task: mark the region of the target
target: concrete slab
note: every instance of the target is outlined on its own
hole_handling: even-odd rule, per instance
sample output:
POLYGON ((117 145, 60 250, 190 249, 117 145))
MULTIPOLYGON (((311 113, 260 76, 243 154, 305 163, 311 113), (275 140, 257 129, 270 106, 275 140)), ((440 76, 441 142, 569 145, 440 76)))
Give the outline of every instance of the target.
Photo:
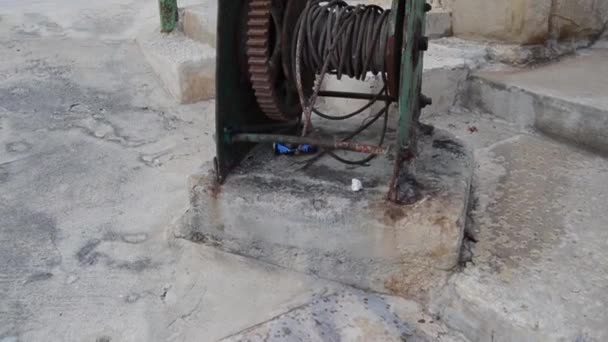
POLYGON ((397 297, 383 296, 350 289, 320 298, 280 316, 221 341, 226 342, 249 341, 247 342, 302 341, 320 342, 325 341, 381 341, 386 342, 419 341, 436 341, 440 342, 457 341, 463 341, 460 337, 452 333, 443 326, 441 322, 426 314, 421 306, 413 302, 397 297))
POLYGON ((535 127, 548 134, 587 147, 604 152, 608 151, 608 96, 605 91, 608 87, 608 81, 604 75, 608 73, 608 49, 593 49, 582 51, 576 55, 551 64, 532 69, 498 72, 481 72, 474 74, 467 103, 470 108, 477 108, 518 124, 523 127, 535 127))
POLYGON ((202 160, 211 160, 214 154, 212 135, 214 129, 213 102, 179 107, 163 89, 132 39, 97 39, 109 27, 92 25, 98 21, 118 29, 106 15, 132 22, 131 14, 138 13, 136 5, 122 2, 125 7, 110 5, 100 12, 97 2, 87 9, 84 3, 62 1, 62 5, 16 2, 18 6, 27 6, 28 21, 10 13, 11 3, 3 3, 0 24, 0 147, 0 319, 0 341, 153 341, 148 333, 156 323, 149 316, 152 307, 162 311, 164 306, 160 299, 164 284, 172 282, 179 253, 168 247, 164 232, 189 206, 186 177, 195 172, 202 160), (90 23, 87 39, 54 25, 42 8, 71 14, 66 20, 90 23), (24 31, 24 27, 53 27, 59 31, 49 36, 47 32, 24 31))
POLYGON ((370 167, 352 168, 325 158, 303 171, 300 159, 274 157, 269 146, 264 145, 229 176, 226 182, 220 189, 211 186, 213 178, 203 177, 192 193, 192 206, 184 226, 177 234, 187 239, 203 242, 237 254, 246 255, 274 264, 362 288, 380 292, 422 297, 442 280, 458 263, 472 172, 470 155, 459 143, 441 131, 421 140, 421 155, 416 165, 417 179, 423 186, 423 199, 412 206, 391 205, 385 201, 393 163, 385 157, 377 158, 370 167), (351 191, 351 179, 362 180, 365 190, 359 194, 351 191))
POLYGON ((187 37, 182 33, 178 31, 168 34, 159 33, 155 26, 150 26, 143 30, 136 39, 147 61, 163 83, 166 89, 179 103, 186 104, 212 99, 215 95, 215 50, 211 45, 198 42, 187 37))
POLYGON ((148 341, 216 341, 267 321, 315 300, 344 290, 341 285, 259 262, 248 258, 222 252, 215 249, 181 240, 169 241, 179 258, 171 271, 172 277, 156 290, 157 296, 147 298, 139 307, 149 319, 148 341))
POLYGON ((608 280, 606 243, 608 239, 605 228, 608 221, 604 208, 608 170, 607 161, 546 140, 521 136, 495 146, 488 150, 486 162, 503 171, 502 175, 482 173, 478 185, 482 200, 473 213, 477 243, 474 247, 472 265, 453 278, 447 290, 436 302, 435 310, 449 324, 463 332, 473 341, 488 340, 492 335, 495 341, 581 340, 600 341, 608 339, 608 332, 605 328, 608 280))
POLYGON ((442 127, 448 127, 475 152, 477 166, 473 184, 472 209, 468 223, 463 258, 469 261, 461 272, 451 278, 447 287, 432 299, 431 311, 450 327, 459 331, 472 341, 602 341, 608 339, 605 324, 608 319, 605 308, 608 303, 607 252, 608 235, 605 229, 608 219, 605 209, 608 179, 608 163, 606 159, 533 134, 522 134, 517 126, 492 116, 457 111, 447 115, 426 118, 430 122, 442 127))

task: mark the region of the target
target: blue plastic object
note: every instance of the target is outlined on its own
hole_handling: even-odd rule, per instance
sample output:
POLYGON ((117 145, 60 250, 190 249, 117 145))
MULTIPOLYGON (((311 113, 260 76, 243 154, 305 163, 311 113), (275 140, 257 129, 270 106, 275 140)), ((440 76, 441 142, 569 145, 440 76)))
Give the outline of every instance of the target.
POLYGON ((292 145, 279 143, 275 143, 273 146, 274 151, 276 155, 285 155, 308 154, 314 154, 319 150, 315 147, 310 145, 303 144, 305 145, 292 145))

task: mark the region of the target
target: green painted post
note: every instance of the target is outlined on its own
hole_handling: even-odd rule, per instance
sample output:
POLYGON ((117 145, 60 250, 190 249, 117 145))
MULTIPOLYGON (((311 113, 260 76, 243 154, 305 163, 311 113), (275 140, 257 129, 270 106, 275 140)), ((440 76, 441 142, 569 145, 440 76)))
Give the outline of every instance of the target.
POLYGON ((175 29, 178 19, 178 15, 177 0, 159 0, 159 5, 161 24, 161 32, 167 33, 171 32, 175 29))
POLYGON ((428 41, 425 36, 425 29, 426 11, 430 9, 425 0, 407 0, 405 5, 404 39, 404 46, 402 52, 402 62, 400 71, 399 110, 398 135, 397 140, 395 164, 390 186, 389 199, 394 202, 399 202, 397 190, 402 167, 407 167, 407 173, 411 174, 413 167, 413 158, 416 154, 417 130, 416 126, 420 113, 421 88, 423 67, 423 54, 428 46, 428 41))
POLYGON ((401 76, 401 87, 399 107, 399 124, 398 149, 401 150, 415 148, 415 137, 412 132, 419 116, 420 108, 420 96, 423 67, 423 54, 427 47, 422 48, 421 39, 424 39, 425 29, 426 9, 425 11, 426 0, 411 0, 406 2, 406 17, 404 30, 405 34, 404 38, 405 44, 402 57, 401 76))

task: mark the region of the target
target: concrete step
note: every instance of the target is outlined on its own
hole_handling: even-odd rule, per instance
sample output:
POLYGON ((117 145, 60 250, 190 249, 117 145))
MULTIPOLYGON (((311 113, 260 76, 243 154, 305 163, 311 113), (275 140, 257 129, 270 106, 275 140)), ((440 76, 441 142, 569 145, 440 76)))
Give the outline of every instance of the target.
POLYGON ((608 49, 589 49, 581 51, 575 55, 551 64, 541 66, 531 69, 511 69, 503 71, 476 72, 472 77, 468 94, 465 103, 469 108, 491 113, 506 120, 517 124, 523 128, 535 128, 547 134, 603 153, 608 152, 608 82, 608 49))
POLYGON ((136 39, 147 61, 161 80, 166 90, 181 104, 193 103, 214 98, 215 94, 215 48, 209 44, 198 42, 188 37, 179 31, 168 34, 160 33, 157 27, 148 27, 140 33, 136 39))
POLYGON ((424 119, 440 128, 447 128, 473 150, 476 162, 471 210, 467 227, 466 257, 469 261, 462 271, 451 278, 447 287, 435 295, 430 310, 451 328, 461 332, 472 341, 608 341, 608 318, 606 290, 608 286, 608 240, 606 204, 608 197, 608 159, 534 133, 522 133, 517 125, 489 115, 455 111, 449 114, 430 116, 424 119))

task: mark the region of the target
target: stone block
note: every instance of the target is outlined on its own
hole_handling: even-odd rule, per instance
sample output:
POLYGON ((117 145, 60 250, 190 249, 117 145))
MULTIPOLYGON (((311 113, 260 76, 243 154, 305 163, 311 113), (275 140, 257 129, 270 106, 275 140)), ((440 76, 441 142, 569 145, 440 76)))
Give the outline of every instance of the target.
POLYGON ((155 30, 151 30, 138 36, 137 41, 147 61, 163 83, 166 90, 174 96, 179 103, 186 104, 210 99, 215 96, 215 49, 209 45, 195 41, 187 37, 182 33, 177 31, 170 34, 162 34, 155 30))
POLYGON ((426 35, 431 38, 439 38, 452 36, 452 12, 447 10, 439 9, 431 11, 427 14, 426 25, 426 35))
POLYGON ((188 37, 202 43, 208 44, 214 48, 216 45, 217 19, 217 1, 212 1, 206 3, 184 7, 181 11, 181 29, 184 33, 188 37))

